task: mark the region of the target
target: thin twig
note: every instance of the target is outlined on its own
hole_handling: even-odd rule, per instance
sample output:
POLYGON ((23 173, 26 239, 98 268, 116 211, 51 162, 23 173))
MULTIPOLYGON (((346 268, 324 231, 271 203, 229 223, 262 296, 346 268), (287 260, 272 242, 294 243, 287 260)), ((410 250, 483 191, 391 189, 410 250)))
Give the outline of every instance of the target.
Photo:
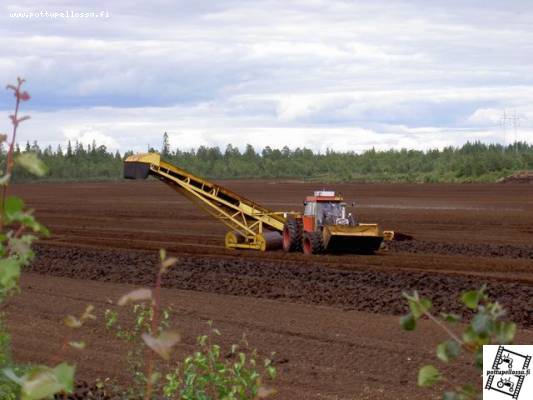
POLYGON ((63 342, 60 348, 50 359, 49 365, 54 365, 58 363, 62 360, 64 359, 64 354, 65 356, 66 351, 70 345, 70 343, 72 336, 72 331, 70 328, 68 332, 65 336, 64 335, 63 342))
MULTIPOLYGON (((5 171, 4 176, 11 175, 13 168, 13 156, 17 130, 19 123, 18 114, 21 98, 20 89, 25 80, 20 78, 16 78, 18 82, 16 87, 8 86, 8 89, 14 90, 14 94, 16 99, 15 112, 11 119, 13 127, 11 140, 7 156, 6 167, 5 171)), ((3 229, 4 221, 4 208, 8 185, 6 184, 2 186, 2 190, 0 206, 0 231, 4 230, 3 229)))
POLYGON ((464 343, 464 342, 443 323, 429 312, 428 311, 424 311, 424 315, 426 315, 429 319, 435 323, 442 329, 454 340, 463 347, 464 343))
MULTIPOLYGON (((160 292, 162 279, 162 275, 163 269, 161 265, 157 274, 156 281, 154 289, 154 293, 153 300, 151 306, 152 310, 151 335, 155 337, 158 333, 159 320, 160 302, 160 292)), ((154 353, 153 351, 149 351, 148 360, 146 371, 146 375, 147 383, 144 400, 150 400, 152 393, 153 389, 152 374, 155 366, 154 353)), ((164 261, 162 259, 161 263, 164 261)))

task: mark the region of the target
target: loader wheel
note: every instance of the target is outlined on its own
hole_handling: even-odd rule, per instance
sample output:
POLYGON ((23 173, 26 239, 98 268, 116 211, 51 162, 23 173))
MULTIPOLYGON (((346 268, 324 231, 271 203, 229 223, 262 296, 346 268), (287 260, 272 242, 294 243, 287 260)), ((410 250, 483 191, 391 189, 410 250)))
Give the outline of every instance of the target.
POLYGON ((320 254, 324 252, 324 245, 322 236, 322 232, 305 232, 303 236, 303 252, 308 255, 313 254, 320 254))
POLYGON ((284 251, 289 252, 294 252, 302 250, 302 238, 303 228, 301 220, 294 219, 290 219, 285 222, 283 233, 283 247, 284 251))

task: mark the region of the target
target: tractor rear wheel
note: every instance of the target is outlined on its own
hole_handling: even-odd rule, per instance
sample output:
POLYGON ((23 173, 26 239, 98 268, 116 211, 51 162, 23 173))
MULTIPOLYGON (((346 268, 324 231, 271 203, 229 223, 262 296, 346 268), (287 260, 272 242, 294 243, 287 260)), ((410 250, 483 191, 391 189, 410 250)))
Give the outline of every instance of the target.
POLYGON ((302 250, 302 243, 303 225, 301 220, 295 219, 288 219, 284 225, 283 234, 283 247, 284 251, 289 252, 294 252, 302 250))
POLYGON ((304 254, 320 254, 324 252, 324 245, 322 235, 322 233, 318 231, 319 232, 305 232, 303 236, 303 250, 304 254))

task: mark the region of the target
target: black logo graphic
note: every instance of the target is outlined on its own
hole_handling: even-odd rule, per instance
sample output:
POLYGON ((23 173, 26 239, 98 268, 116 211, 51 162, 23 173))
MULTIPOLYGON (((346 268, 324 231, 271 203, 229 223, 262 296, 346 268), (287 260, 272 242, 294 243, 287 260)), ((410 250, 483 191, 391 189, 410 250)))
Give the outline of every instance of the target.
POLYGON ((499 345, 497 353, 492 366, 492 370, 486 371, 488 377, 485 389, 490 390, 494 390, 509 396, 513 399, 518 399, 525 378, 530 374, 529 365, 531 360, 531 356, 517 353, 499 345))

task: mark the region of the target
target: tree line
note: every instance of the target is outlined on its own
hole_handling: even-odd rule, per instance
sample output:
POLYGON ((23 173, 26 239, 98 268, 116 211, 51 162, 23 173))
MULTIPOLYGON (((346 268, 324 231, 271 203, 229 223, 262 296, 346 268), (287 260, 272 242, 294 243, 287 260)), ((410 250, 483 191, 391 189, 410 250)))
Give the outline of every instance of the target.
MULTIPOLYGON (((479 142, 469 142, 460 147, 449 147, 425 151, 403 149, 382 151, 371 149, 362 153, 330 151, 319 153, 306 148, 291 149, 287 147, 279 149, 266 147, 259 151, 249 144, 243 151, 230 144, 225 148, 201 146, 195 150, 170 149, 167 134, 160 149, 148 149, 160 152, 165 160, 201 176, 212 179, 241 179, 250 178, 310 180, 336 182, 340 181, 389 182, 492 182, 520 170, 533 170, 533 145, 523 142, 516 142, 510 145, 486 144, 479 142)), ((54 181, 105 180, 117 180, 122 178, 122 164, 124 159, 133 153, 129 151, 124 153, 108 151, 106 146, 93 143, 86 146, 80 143, 69 143, 64 150, 60 145, 55 150, 50 146, 43 149, 36 142, 27 143, 24 149, 17 147, 14 153, 34 152, 45 162, 49 170, 45 179, 54 181)), ((14 172, 15 180, 20 182, 36 179, 22 169, 14 172)), ((5 149, 1 149, 0 162, 5 164, 5 149)))

